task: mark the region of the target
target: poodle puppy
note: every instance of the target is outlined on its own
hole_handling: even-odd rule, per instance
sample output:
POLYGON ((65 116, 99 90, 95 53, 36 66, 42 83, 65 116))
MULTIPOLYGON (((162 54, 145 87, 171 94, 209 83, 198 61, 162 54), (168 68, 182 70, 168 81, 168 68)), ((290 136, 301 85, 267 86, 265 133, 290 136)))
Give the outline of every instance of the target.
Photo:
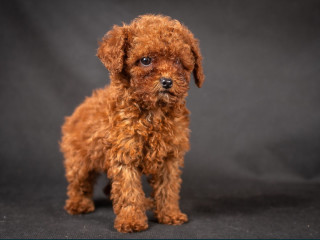
POLYGON ((146 210, 152 208, 156 217, 160 223, 176 225, 182 224, 188 221, 187 215, 181 212, 179 205, 179 194, 181 182, 180 176, 185 154, 189 149, 189 112, 186 107, 185 99, 189 88, 190 76, 193 71, 195 83, 199 88, 203 84, 204 78, 201 62, 201 56, 198 42, 190 31, 178 21, 162 15, 142 15, 135 19, 128 25, 119 26, 115 25, 103 38, 99 45, 97 55, 110 73, 111 84, 103 89, 97 90, 80 105, 76 109, 70 117, 66 117, 62 130, 62 139, 60 144, 65 160, 66 177, 69 184, 67 191, 68 198, 65 205, 66 211, 71 214, 80 214, 94 211, 94 204, 92 198, 95 179, 99 173, 105 172, 110 180, 110 196, 116 216, 114 227, 120 232, 142 231, 148 228, 146 210), (150 198, 146 197, 143 191, 141 180, 142 173, 148 175, 153 191, 150 198))

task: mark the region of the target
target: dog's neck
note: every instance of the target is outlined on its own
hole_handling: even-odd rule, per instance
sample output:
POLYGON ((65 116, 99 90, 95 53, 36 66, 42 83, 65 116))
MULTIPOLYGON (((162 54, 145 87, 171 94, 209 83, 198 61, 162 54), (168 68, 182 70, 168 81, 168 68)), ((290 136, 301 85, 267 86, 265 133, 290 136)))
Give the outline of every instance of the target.
POLYGON ((186 103, 184 99, 181 99, 173 103, 168 103, 160 100, 151 103, 142 101, 138 101, 134 98, 132 98, 130 102, 139 108, 140 111, 144 113, 150 113, 152 114, 161 113, 168 116, 169 115, 175 115, 175 113, 178 113, 186 108, 186 103))

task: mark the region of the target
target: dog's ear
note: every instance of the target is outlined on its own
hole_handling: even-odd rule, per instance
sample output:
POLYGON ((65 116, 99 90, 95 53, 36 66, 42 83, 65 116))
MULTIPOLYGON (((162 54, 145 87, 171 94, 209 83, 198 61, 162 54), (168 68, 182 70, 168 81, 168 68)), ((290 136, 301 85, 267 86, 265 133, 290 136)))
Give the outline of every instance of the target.
POLYGON ((196 85, 200 88, 202 86, 205 77, 203 73, 202 62, 202 57, 199 46, 198 40, 193 36, 192 32, 188 30, 188 28, 182 25, 183 33, 187 42, 190 46, 194 57, 194 66, 193 73, 196 85))
POLYGON ((127 40, 127 30, 126 26, 122 26, 122 27, 115 25, 112 30, 106 33, 106 34, 103 38, 99 43, 99 47, 97 52, 97 56, 99 57, 101 61, 109 71, 112 74, 121 73, 123 69, 125 53, 125 48, 127 40))
POLYGON ((204 81, 205 76, 204 75, 202 65, 202 57, 197 39, 195 39, 192 35, 191 44, 191 49, 193 53, 194 57, 195 60, 193 73, 196 85, 200 88, 202 85, 204 81))

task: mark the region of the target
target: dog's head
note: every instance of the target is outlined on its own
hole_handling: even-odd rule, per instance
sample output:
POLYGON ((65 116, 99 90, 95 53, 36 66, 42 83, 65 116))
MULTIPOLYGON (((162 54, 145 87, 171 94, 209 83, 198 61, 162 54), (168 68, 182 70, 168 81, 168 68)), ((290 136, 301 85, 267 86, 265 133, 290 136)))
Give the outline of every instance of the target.
POLYGON ((193 35, 186 27, 176 20, 160 15, 143 15, 132 21, 131 25, 115 26, 105 35, 99 46, 97 55, 110 72, 112 81, 116 81, 116 79, 123 79, 115 84, 122 84, 133 89, 134 94, 144 101, 155 103, 161 101, 171 103, 185 97, 189 88, 190 76, 193 71, 196 86, 201 87, 204 80, 204 76, 201 63, 201 55, 197 40, 195 39, 193 35))

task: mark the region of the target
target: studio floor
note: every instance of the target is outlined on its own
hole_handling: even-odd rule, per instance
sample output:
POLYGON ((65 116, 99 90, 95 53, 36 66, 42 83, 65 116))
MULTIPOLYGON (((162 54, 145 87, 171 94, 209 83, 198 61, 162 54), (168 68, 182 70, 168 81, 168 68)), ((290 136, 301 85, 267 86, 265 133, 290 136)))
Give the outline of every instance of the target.
POLYGON ((70 216, 63 209, 65 197, 65 184, 61 183, 48 182, 39 180, 32 183, 11 184, 2 185, 0 191, 1 195, 0 202, 1 215, 0 226, 0 238, 7 238, 136 238, 234 238, 320 238, 320 183, 274 182, 265 182, 249 180, 220 180, 191 183, 183 183, 181 206, 182 210, 189 215, 189 222, 181 226, 170 226, 159 224, 149 211, 149 229, 143 232, 127 234, 118 233, 113 227, 114 216, 111 202, 103 195, 101 189, 104 183, 103 176, 98 181, 94 198, 96 207, 95 212, 89 214, 77 216, 70 216))

